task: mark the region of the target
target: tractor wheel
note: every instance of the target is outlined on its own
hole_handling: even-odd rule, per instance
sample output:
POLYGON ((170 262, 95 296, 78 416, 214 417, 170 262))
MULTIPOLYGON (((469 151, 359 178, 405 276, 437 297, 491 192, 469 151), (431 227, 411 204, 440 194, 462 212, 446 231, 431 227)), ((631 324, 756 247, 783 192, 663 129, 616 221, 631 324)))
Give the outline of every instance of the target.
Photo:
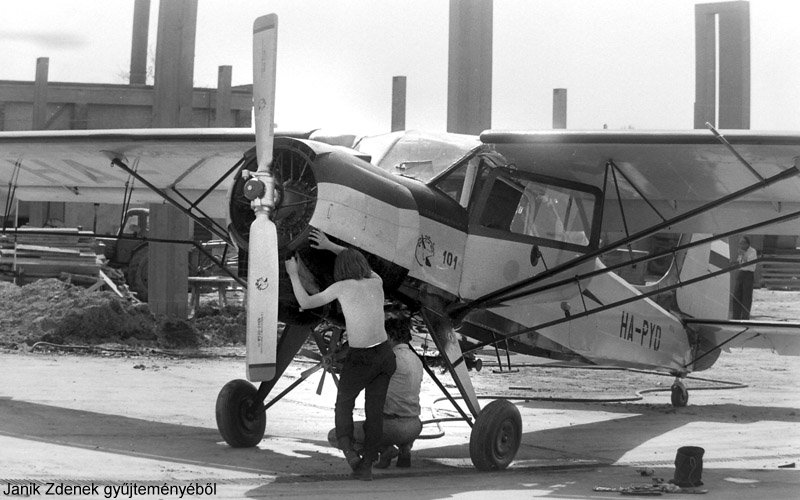
POLYGON ((126 276, 126 280, 131 290, 135 292, 138 299, 146 302, 148 299, 148 271, 149 267, 148 248, 145 246, 134 252, 127 268, 126 276))
POLYGON ((684 384, 680 382, 675 382, 671 388, 671 402, 674 407, 683 407, 687 406, 689 396, 688 391, 684 384))
POLYGON ((253 447, 261 441, 264 435, 266 423, 266 413, 262 404, 256 401, 257 389, 250 383, 244 380, 238 379, 229 382, 223 387, 218 395, 216 403, 216 420, 219 432, 223 438, 230 446, 238 448, 253 447))
POLYGON ((520 412, 514 404, 506 400, 495 400, 488 404, 479 414, 472 429, 470 439, 470 456, 475 468, 485 471, 505 469, 513 460, 521 443, 522 431, 522 424, 520 412))

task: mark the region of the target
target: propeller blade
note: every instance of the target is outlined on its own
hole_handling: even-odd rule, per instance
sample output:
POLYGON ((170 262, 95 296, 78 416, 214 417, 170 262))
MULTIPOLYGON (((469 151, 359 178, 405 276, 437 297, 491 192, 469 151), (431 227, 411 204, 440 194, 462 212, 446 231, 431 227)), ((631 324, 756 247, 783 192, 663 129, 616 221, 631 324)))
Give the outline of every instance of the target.
POLYGON ((257 151, 257 170, 247 184, 244 190, 257 216, 250 226, 247 301, 247 378, 252 382, 272 380, 276 374, 278 302, 278 273, 279 269, 277 233, 275 225, 269 218, 274 206, 274 179, 270 171, 273 150, 275 86, 277 49, 277 15, 271 14, 256 19, 253 30, 253 57, 254 79, 253 87, 255 131, 257 151))

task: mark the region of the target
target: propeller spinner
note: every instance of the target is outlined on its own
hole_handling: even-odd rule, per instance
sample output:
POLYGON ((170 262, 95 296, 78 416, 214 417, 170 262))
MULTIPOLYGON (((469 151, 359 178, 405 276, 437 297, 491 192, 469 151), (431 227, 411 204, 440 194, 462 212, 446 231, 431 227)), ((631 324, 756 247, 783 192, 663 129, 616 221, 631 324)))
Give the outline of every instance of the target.
POLYGON ((276 374, 277 328, 278 312, 278 278, 279 266, 277 232, 275 225, 270 218, 274 205, 275 182, 271 171, 274 133, 273 127, 274 113, 277 46, 277 15, 271 14, 256 19, 253 30, 253 64, 254 76, 253 89, 257 168, 247 183, 245 193, 255 213, 255 219, 250 226, 247 301, 247 378, 252 382, 272 380, 276 374))

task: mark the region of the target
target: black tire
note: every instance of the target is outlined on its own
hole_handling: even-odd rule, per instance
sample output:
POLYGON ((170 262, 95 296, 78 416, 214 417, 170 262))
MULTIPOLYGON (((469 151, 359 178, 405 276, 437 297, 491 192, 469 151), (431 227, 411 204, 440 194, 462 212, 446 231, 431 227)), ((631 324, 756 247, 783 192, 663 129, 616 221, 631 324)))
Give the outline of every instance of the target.
POLYGON ((131 290, 136 293, 136 297, 140 300, 146 302, 148 299, 148 281, 149 259, 147 245, 134 252, 128 265, 126 275, 126 281, 131 290))
POLYGON ((683 407, 687 406, 689 397, 687 388, 682 384, 677 383, 672 385, 671 390, 671 402, 674 407, 683 407))
POLYGON ((485 471, 505 469, 514 459, 521 443, 522 431, 522 424, 520 412, 514 404, 506 400, 495 400, 488 404, 479 414, 472 429, 470 439, 470 457, 475 467, 479 470, 485 471))
POLYGON ((236 448, 253 447, 261 441, 264 435, 266 423, 266 414, 261 403, 256 401, 257 388, 245 380, 237 379, 229 382, 223 387, 218 395, 216 403, 216 421, 219 432, 225 441, 231 446, 236 448))

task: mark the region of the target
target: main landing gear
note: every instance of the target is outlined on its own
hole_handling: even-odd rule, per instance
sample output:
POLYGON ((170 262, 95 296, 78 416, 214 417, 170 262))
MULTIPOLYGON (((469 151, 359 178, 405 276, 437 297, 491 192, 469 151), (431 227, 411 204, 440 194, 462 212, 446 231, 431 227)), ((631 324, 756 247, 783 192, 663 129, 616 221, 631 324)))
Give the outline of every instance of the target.
MULTIPOLYGON (((272 381, 262 382, 258 388, 244 380, 234 380, 226 384, 219 393, 216 404, 216 420, 219 431, 225 441, 232 447, 254 447, 263 439, 266 423, 266 410, 317 370, 325 370, 335 374, 337 363, 342 355, 339 332, 335 331, 328 338, 306 326, 287 326, 278 344, 276 377, 272 381), (266 398, 295 355, 300 352, 320 362, 316 365, 304 371, 299 378, 265 405, 266 398), (301 349, 307 338, 312 335, 317 344, 320 356, 310 355, 301 349)), ((520 412, 514 404, 506 400, 494 400, 481 410, 473 387, 455 334, 447 317, 430 309, 423 308, 422 315, 446 367, 458 388, 468 411, 462 408, 439 381, 435 374, 425 365, 428 372, 462 416, 472 427, 469 446, 470 457, 475 467, 480 470, 501 470, 509 466, 517 454, 522 438, 522 424, 520 412)))
POLYGON ((462 352, 448 318, 434 310, 423 307, 420 312, 441 356, 461 395, 465 404, 474 419, 474 424, 468 414, 463 410, 430 370, 427 371, 466 421, 472 424, 469 449, 472 462, 477 469, 486 471, 504 469, 509 466, 517 454, 522 438, 522 424, 520 412, 514 404, 506 400, 494 400, 481 410, 465 364, 462 358, 462 352))
POLYGON ((332 373, 334 381, 338 383, 335 373, 338 360, 342 357, 340 330, 333 330, 328 337, 325 332, 312 332, 311 326, 287 325, 279 340, 276 361, 276 374, 272 381, 261 382, 258 388, 246 380, 231 380, 219 392, 216 403, 216 420, 218 429, 225 442, 234 447, 254 447, 263 439, 266 425, 266 410, 317 371, 324 370, 318 388, 318 394, 321 390, 326 371, 332 373), (321 354, 312 353, 306 354, 319 362, 302 373, 299 378, 265 405, 266 398, 307 339, 312 334, 321 354))

